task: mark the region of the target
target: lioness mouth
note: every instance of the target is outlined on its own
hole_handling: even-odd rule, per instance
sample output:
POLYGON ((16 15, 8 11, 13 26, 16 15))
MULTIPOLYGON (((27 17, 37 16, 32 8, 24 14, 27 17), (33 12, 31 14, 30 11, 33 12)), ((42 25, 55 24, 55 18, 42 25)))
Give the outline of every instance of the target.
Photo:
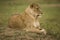
POLYGON ((41 15, 36 15, 39 16, 41 15))

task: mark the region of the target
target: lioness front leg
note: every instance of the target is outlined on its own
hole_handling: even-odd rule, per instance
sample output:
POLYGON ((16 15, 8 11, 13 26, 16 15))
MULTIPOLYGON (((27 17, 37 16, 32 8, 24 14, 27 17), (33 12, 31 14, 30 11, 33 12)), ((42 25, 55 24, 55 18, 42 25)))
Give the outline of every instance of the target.
POLYGON ((27 28, 23 30, 26 30, 24 31, 31 32, 38 33, 42 33, 46 35, 46 30, 45 29, 41 29, 33 28, 27 28))

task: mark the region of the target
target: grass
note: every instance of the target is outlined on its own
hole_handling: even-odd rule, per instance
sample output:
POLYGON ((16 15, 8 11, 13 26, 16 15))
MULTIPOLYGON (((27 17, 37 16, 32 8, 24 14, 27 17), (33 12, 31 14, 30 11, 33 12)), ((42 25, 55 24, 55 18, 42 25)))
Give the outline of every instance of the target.
MULTIPOLYGON (((47 7, 42 9, 44 12, 44 14, 41 21, 46 24, 47 28, 48 27, 51 27, 57 31, 58 30, 59 30, 60 26, 59 28, 60 20, 59 22, 60 18, 59 17, 60 13, 59 15, 60 11, 59 13, 60 7, 47 7), (58 28, 59 29, 57 29, 57 28, 58 28)), ((50 29, 51 29, 51 28, 50 28, 50 29)))
MULTIPOLYGON (((25 32, 23 32, 21 33, 19 32, 19 34, 16 34, 16 33, 18 33, 18 32, 17 32, 16 31, 14 32, 15 34, 12 33, 13 35, 12 37, 11 36, 4 35, 4 32, 6 28, 8 23, 8 20, 10 16, 13 14, 15 14, 15 13, 20 13, 24 11, 26 7, 28 6, 26 2, 26 5, 23 4, 23 5, 20 5, 18 1, 15 5, 13 2, 11 1, 13 4, 10 3, 10 1, 9 1, 6 3, 6 1, 0 1, 0 33, 3 33, 3 34, 0 34, 0 39, 2 40, 3 39, 4 40, 5 39, 5 40, 14 40, 14 37, 15 39, 19 39, 19 38, 17 38, 17 35, 20 35, 20 36, 18 36, 18 37, 22 37, 22 35, 25 35, 24 37, 27 37, 27 39, 26 40, 28 40, 28 36, 29 38, 35 38, 36 40, 39 39, 40 40, 40 37, 41 35, 39 36, 39 35, 37 35, 37 34, 33 33, 32 37, 30 33, 25 33, 25 32), (35 37, 37 37, 37 39, 35 37), (5 2, 3 3, 3 2, 5 2), (7 3, 9 3, 7 4, 7 3), (18 5, 17 4, 18 3, 18 5), (26 35, 28 35, 26 36, 26 35), (13 36, 15 36, 13 37, 13 36), (3 35, 4 35, 4 36, 3 35), (11 38, 11 39, 10 38, 11 38)), ((44 15, 42 15, 42 18, 40 19, 41 25, 42 28, 45 28, 47 31, 48 32, 49 36, 47 35, 47 37, 46 38, 49 38, 47 40, 50 40, 52 36, 53 37, 53 40, 59 40, 60 39, 60 18, 59 17, 60 17, 60 6, 48 6, 49 5, 41 4, 41 8, 43 13, 44 13, 44 15), (55 37, 56 39, 54 39, 55 37), (50 35, 52 35, 50 36, 50 35), (45 6, 44 6, 45 5, 45 6)), ((11 35, 8 33, 9 35, 11 35)), ((55 3, 55 4, 57 4, 55 3)), ((23 39, 25 39, 23 38, 23 39)), ((46 39, 44 38, 44 39, 46 39)), ((10 32, 10 31, 9 32, 10 32)))
POLYGON ((42 9, 44 12, 44 14, 42 18, 41 19, 41 24, 42 22, 41 26, 47 29, 48 32, 53 35, 57 38, 60 37, 59 34, 60 36, 60 30, 59 32, 60 28, 60 23, 59 19, 60 21, 59 15, 60 17, 60 10, 59 12, 60 8, 60 7, 42 7, 42 9))

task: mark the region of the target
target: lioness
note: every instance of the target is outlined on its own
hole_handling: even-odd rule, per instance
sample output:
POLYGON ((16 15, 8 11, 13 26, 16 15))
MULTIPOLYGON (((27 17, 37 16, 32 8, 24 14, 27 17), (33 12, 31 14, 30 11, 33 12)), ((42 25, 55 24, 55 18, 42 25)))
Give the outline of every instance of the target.
POLYGON ((28 6, 22 14, 18 14, 11 16, 10 20, 9 18, 8 26, 11 28, 23 30, 28 31, 39 33, 42 33, 42 31, 45 35, 46 33, 45 29, 41 29, 40 27, 39 20, 38 22, 39 17, 43 14, 40 9, 40 6, 38 4, 32 3, 32 4, 28 6))

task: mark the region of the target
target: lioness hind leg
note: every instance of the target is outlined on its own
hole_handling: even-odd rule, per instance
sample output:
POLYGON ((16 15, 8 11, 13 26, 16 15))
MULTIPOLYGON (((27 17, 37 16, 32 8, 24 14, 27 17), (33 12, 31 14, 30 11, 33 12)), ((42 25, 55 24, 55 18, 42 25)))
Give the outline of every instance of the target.
POLYGON ((42 33, 46 35, 46 30, 45 29, 41 29, 33 28, 27 28, 29 29, 24 29, 25 31, 37 33, 42 33))

